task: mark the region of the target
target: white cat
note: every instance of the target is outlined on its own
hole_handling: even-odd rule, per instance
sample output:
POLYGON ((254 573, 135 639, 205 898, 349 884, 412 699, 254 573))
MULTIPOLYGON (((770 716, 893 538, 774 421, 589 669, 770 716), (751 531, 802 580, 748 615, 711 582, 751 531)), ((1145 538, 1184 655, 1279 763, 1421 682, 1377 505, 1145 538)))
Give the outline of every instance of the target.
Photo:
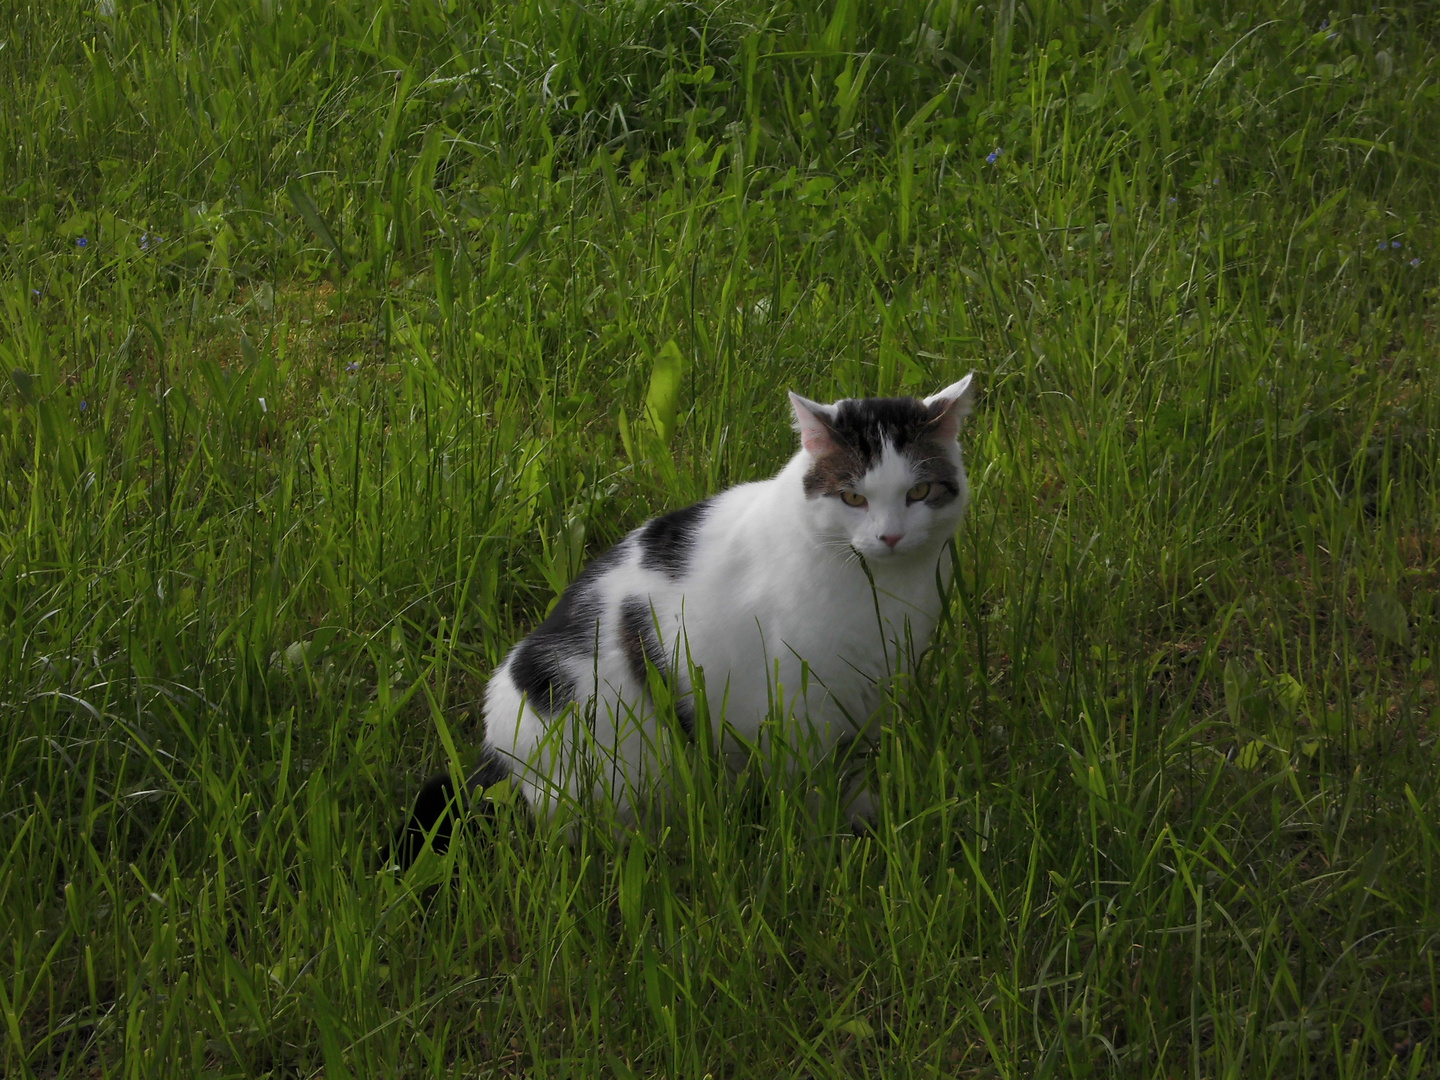
MULTIPOLYGON (((542 819, 584 790, 613 799, 623 821, 630 818, 634 795, 664 775, 650 681, 652 670, 671 685, 680 726, 693 737, 692 669, 702 669, 709 712, 717 729, 723 720, 752 744, 767 716, 793 717, 793 748, 820 755, 859 736, 881 702, 886 677, 910 668, 927 645, 940 614, 951 563, 944 550, 963 514, 969 492, 957 435, 972 406, 972 375, 927 398, 845 399, 827 406, 790 394, 801 449, 775 477, 732 488, 693 506, 648 521, 584 569, 538 628, 512 649, 487 686, 483 759, 466 784, 477 791, 509 777, 542 819)), ((441 775, 427 783, 402 841, 402 861, 417 853, 426 832, 434 828, 437 847, 449 837, 450 779, 441 775)), ((869 794, 861 791, 851 806, 852 819, 869 816, 869 794)), ((729 744, 728 756, 747 752, 729 744)))

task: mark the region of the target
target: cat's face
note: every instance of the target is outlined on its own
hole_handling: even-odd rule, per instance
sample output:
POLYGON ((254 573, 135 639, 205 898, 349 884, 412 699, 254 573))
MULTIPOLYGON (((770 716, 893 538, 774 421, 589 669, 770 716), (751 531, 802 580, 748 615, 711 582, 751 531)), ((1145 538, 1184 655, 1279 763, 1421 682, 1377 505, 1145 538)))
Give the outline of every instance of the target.
POLYGON ((790 394, 796 426, 809 461, 803 484, 811 523, 825 544, 856 549, 869 562, 880 564, 923 550, 930 551, 952 535, 969 495, 958 442, 958 429, 972 406, 972 376, 968 376, 928 398, 845 399, 827 406, 790 394))

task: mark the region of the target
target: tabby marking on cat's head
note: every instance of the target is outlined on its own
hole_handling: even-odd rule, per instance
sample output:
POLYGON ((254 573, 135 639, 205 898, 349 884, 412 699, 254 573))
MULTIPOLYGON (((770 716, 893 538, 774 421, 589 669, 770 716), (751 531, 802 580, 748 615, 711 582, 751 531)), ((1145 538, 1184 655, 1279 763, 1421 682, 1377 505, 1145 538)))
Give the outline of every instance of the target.
POLYGON ((810 461, 802 483, 816 529, 835 543, 845 543, 868 558, 884 559, 931 547, 935 541, 948 538, 961 515, 968 492, 957 438, 960 425, 972 407, 971 375, 927 398, 846 399, 828 406, 791 394, 796 426, 810 461))

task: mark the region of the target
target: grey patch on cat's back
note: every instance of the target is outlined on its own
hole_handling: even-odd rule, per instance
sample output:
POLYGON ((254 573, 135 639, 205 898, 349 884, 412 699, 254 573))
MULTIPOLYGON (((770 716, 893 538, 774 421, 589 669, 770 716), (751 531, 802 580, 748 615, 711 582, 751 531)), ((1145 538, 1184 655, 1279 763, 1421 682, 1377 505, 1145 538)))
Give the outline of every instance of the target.
POLYGON ((925 502, 933 506, 943 505, 959 494, 958 474, 941 440, 936 437, 936 427, 944 411, 944 402, 929 407, 916 398, 876 398, 868 399, 845 399, 837 404, 833 418, 825 421, 838 449, 816 460, 802 480, 806 497, 834 495, 858 482, 868 471, 879 464, 886 445, 909 458, 916 468, 917 480, 929 481, 941 488, 925 502))
MULTIPOLYGON (((668 665, 656 628, 651 608, 645 597, 633 594, 623 600, 620 609, 620 632, 628 669, 632 677, 642 686, 648 686, 647 662, 664 676, 669 677, 668 665)), ((676 697, 676 715, 685 734, 693 738, 694 724, 693 706, 688 698, 676 697)))
POLYGON ((620 609, 620 629, 623 648, 630 675, 643 686, 647 680, 647 662, 663 672, 663 655, 648 603, 641 595, 631 595, 623 600, 620 609))
POLYGON ((539 626, 516 647, 508 671, 517 688, 528 700, 530 707, 542 715, 553 716, 575 699, 576 685, 565 669, 564 661, 593 655, 596 647, 600 614, 600 600, 596 588, 597 579, 623 557, 625 545, 623 541, 591 563, 564 592, 555 607, 539 626))
POLYGON ((664 573, 673 580, 682 577, 688 569, 691 555, 699 529, 710 508, 709 499, 655 518, 642 526, 638 536, 641 552, 641 567, 664 573))

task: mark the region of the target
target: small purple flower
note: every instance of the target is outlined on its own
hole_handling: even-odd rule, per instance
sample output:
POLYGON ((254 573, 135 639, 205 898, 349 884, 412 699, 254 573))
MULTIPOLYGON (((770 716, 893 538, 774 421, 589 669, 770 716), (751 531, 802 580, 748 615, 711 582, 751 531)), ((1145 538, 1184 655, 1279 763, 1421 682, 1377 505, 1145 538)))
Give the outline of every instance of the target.
POLYGON ((1338 38, 1339 36, 1338 32, 1333 32, 1327 35, 1327 41, 1332 41, 1338 38))
POLYGON ((1177 200, 1176 196, 1169 196, 1168 199, 1168 203, 1172 205, 1176 204, 1177 200))
POLYGON ((986 157, 987 163, 994 164, 1003 152, 1003 148, 997 147, 986 157))
POLYGON ((1327 29, 1329 25, 1329 21, 1328 18, 1322 20, 1319 29, 1323 31, 1327 29))
POLYGON ((1410 259, 1409 265, 1413 268, 1418 267, 1420 263, 1420 259, 1417 257, 1410 259))
POLYGON ((142 250, 148 249, 149 241, 149 235, 148 232, 144 234, 143 233, 140 241, 140 246, 142 250))
POLYGON ((1220 184, 1220 180, 1218 177, 1213 179, 1212 184, 1213 186, 1217 186, 1220 184))
POLYGON ((360 367, 360 363, 357 361, 352 361, 346 364, 346 370, 351 373, 357 372, 360 367))
POLYGON ((1382 239, 1378 243, 1379 249, 1384 250, 1387 246, 1387 242, 1382 239))
POLYGON ((76 246, 82 248, 87 247, 89 242, 87 238, 81 235, 75 242, 76 246))
POLYGON ((1392 249, 1399 249, 1403 247, 1402 242, 1395 240, 1391 242, 1392 249))
POLYGON ((88 401, 82 400, 80 403, 79 408, 82 413, 88 410, 88 401))
POLYGON ((40 289, 33 288, 30 291, 32 296, 38 299, 41 295, 40 289))

